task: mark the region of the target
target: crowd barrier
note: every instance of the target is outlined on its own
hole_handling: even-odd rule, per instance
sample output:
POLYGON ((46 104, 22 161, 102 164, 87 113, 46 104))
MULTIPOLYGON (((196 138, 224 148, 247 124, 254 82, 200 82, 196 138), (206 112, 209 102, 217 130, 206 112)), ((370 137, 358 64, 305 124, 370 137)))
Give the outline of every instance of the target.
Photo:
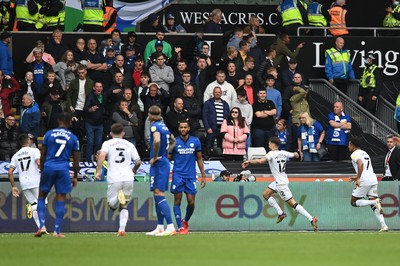
MULTIPOLYGON (((288 216, 282 223, 276 224, 277 213, 262 197, 262 193, 268 183, 231 183, 208 183, 204 189, 199 189, 196 199, 196 209, 190 221, 190 230, 195 231, 258 231, 265 230, 294 231, 311 230, 311 225, 307 220, 292 209, 276 195, 276 199, 288 216)), ((301 204, 313 215, 319 217, 319 230, 379 230, 380 226, 370 207, 355 208, 350 205, 350 200, 353 184, 346 182, 325 182, 305 183, 297 182, 290 185, 292 191, 296 200, 301 204)), ((107 184, 103 182, 79 183, 68 198, 63 228, 64 232, 118 231, 118 212, 111 211, 108 207, 106 197, 107 184)), ((26 201, 23 195, 17 198, 12 197, 10 185, 6 183, 0 183, 0 232, 36 232, 35 221, 27 219, 25 208, 26 201)), ((127 231, 146 231, 154 229, 157 222, 152 194, 149 190, 149 183, 135 183, 132 199, 128 205, 129 215, 127 231)), ((399 207, 400 187, 400 182, 380 182, 379 189, 386 222, 391 230, 400 230, 400 211, 399 207)), ((55 216, 55 193, 49 193, 47 211, 47 228, 52 232, 55 216)), ((173 201, 172 193, 166 192, 167 200, 171 205, 173 201)), ((183 199, 182 210, 184 216, 186 205, 183 199)))

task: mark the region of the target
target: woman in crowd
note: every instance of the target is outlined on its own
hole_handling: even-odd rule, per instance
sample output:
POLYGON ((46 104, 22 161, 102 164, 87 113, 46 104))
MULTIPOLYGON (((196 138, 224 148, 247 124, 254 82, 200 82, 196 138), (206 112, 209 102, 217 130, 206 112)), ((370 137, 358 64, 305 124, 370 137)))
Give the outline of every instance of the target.
POLYGON ((75 61, 73 52, 71 50, 67 50, 64 54, 61 59, 61 61, 54 65, 53 64, 53 69, 54 71, 57 75, 57 79, 59 79, 61 84, 64 91, 68 90, 71 80, 75 79, 75 72, 78 65, 75 61))
POLYGON ((303 112, 299 114, 300 125, 297 130, 298 142, 298 147, 300 154, 301 159, 304 161, 321 161, 319 156, 318 151, 321 147, 323 141, 325 137, 325 131, 321 123, 311 118, 308 112, 303 112))
POLYGON ((221 128, 221 134, 223 134, 223 141, 222 146, 224 155, 233 160, 243 160, 243 157, 246 153, 246 141, 250 131, 245 121, 245 118, 242 117, 241 111, 238 107, 234 107, 231 111, 229 117, 223 121, 221 128))
POLYGON ((265 34, 265 30, 264 29, 260 24, 259 18, 256 16, 252 16, 250 19, 249 24, 244 28, 243 32, 244 34, 248 34, 252 32, 256 33, 257 34, 265 34))
POLYGON ((280 139, 281 143, 280 147, 279 145, 279 150, 293 151, 292 150, 292 135, 289 129, 288 130, 287 120, 285 119, 279 119, 274 129, 274 134, 280 139))

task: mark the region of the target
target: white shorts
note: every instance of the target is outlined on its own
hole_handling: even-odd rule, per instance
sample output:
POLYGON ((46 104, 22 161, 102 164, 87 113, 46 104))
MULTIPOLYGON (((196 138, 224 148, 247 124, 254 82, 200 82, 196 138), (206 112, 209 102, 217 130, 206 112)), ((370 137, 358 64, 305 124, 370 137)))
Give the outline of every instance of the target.
POLYGON ((289 199, 293 198, 292 192, 290 190, 287 184, 278 185, 275 181, 271 183, 270 183, 268 187, 278 193, 281 198, 286 201, 291 200, 289 199))
POLYGON ((117 182, 109 184, 108 183, 107 195, 107 199, 110 207, 114 209, 115 209, 120 206, 119 205, 118 196, 118 191, 123 190, 127 202, 130 201, 131 196, 133 189, 133 181, 124 181, 122 182, 117 182))
POLYGON ((378 185, 376 184, 374 185, 367 186, 363 186, 357 187, 357 186, 353 189, 352 196, 358 198, 364 198, 365 196, 372 197, 378 197, 378 185))
MULTIPOLYGON (((22 191, 25 197, 27 202, 32 205, 33 204, 37 204, 38 202, 39 189, 38 187, 36 188, 26 189, 22 191)), ((46 204, 48 203, 47 196, 44 203, 46 204)))

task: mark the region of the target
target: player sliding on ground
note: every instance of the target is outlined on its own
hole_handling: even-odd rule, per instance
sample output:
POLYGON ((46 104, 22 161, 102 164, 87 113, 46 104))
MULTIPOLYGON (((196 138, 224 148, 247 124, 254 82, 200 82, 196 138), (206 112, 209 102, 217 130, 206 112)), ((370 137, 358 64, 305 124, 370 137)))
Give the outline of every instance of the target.
POLYGON ((299 153, 292 153, 278 149, 281 143, 279 137, 270 137, 268 146, 270 150, 264 158, 252 160, 248 160, 242 163, 242 167, 245 168, 251 164, 263 164, 268 161, 271 172, 276 181, 270 183, 266 190, 263 192, 263 196, 268 203, 277 211, 278 215, 277 223, 280 223, 287 215, 282 210, 275 199, 271 196, 275 193, 278 193, 280 197, 288 203, 291 207, 310 221, 314 231, 317 231, 318 227, 317 223, 319 218, 311 216, 304 208, 304 207, 296 202, 288 186, 289 182, 288 178, 285 172, 287 158, 299 158, 299 153))

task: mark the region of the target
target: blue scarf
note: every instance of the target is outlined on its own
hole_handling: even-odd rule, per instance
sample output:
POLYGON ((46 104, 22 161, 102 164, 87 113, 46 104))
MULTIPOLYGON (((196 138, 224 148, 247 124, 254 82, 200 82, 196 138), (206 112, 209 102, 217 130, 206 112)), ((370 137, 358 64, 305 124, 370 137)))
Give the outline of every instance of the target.
POLYGON ((286 128, 283 132, 279 132, 279 136, 278 136, 281 142, 281 144, 279 148, 279 150, 285 150, 285 148, 287 141, 287 131, 286 128))
POLYGON ((317 151, 314 139, 314 135, 315 131, 314 126, 309 127, 306 125, 301 125, 300 130, 301 128, 302 151, 303 150, 309 150, 311 154, 312 153, 317 153, 317 151))

